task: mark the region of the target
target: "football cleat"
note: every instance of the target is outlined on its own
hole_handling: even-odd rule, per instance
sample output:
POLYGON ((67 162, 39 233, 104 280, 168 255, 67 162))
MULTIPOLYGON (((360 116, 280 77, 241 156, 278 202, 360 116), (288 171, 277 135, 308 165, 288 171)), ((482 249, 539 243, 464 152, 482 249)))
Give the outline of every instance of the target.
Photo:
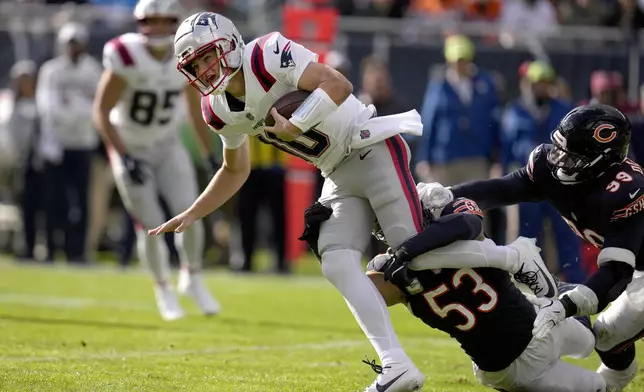
POLYGON ((402 364, 398 363, 394 363, 383 367, 376 364, 375 360, 370 362, 363 360, 363 362, 371 366, 374 371, 379 374, 373 384, 366 388, 364 392, 406 392, 419 391, 423 387, 425 379, 424 375, 410 362, 402 364))
POLYGON ((556 298, 558 295, 557 284, 554 278, 548 270, 540 254, 540 248, 536 246, 536 239, 532 239, 524 237, 518 237, 515 241, 507 246, 516 250, 519 254, 519 261, 516 270, 513 275, 515 281, 528 287, 537 297, 556 298))
POLYGON ((184 312, 179 303, 176 293, 170 285, 156 285, 154 290, 158 308, 162 318, 167 321, 175 320, 184 317, 184 312))
POLYGON ((627 369, 620 371, 614 370, 609 368, 602 363, 596 372, 601 375, 606 382, 606 392, 621 392, 635 377, 637 373, 637 360, 635 359, 627 369))
POLYGON ((187 269, 183 269, 180 271, 177 289, 181 294, 186 295, 193 299, 201 311, 206 315, 215 315, 221 312, 221 307, 217 300, 211 295, 207 287, 203 282, 201 274, 191 274, 187 269))

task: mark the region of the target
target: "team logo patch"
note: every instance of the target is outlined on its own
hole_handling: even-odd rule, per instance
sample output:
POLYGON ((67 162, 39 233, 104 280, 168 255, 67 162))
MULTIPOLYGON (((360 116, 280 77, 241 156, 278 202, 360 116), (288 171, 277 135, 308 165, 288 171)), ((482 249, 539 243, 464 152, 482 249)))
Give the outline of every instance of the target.
POLYGON ((608 143, 615 139, 617 135, 617 133, 614 126, 610 124, 602 124, 595 128, 593 134, 593 138, 601 143, 608 143), (605 132, 610 131, 612 132, 605 132))
POLYGON ((363 140, 369 138, 371 135, 369 130, 361 130, 359 135, 360 135, 361 140, 363 140))
POLYGON ((282 51, 280 62, 280 67, 283 68, 295 67, 295 63, 292 57, 291 48, 291 41, 289 41, 284 47, 282 51))

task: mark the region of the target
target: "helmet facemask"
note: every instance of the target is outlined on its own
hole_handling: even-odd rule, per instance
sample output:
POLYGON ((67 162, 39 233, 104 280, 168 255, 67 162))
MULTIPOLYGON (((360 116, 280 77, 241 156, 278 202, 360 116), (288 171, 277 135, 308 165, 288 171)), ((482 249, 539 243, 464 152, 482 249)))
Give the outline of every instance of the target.
POLYGON ((201 47, 196 51, 184 56, 179 62, 177 67, 188 79, 190 84, 198 90, 202 96, 207 96, 211 94, 222 94, 226 89, 231 79, 241 68, 231 68, 226 57, 235 50, 235 42, 224 38, 220 38, 201 47), (203 69, 195 69, 194 65, 194 61, 208 56, 211 55, 203 69), (213 70, 216 70, 214 77, 213 70), (224 45, 228 47, 226 51, 224 45))
POLYGON ((590 157, 570 151, 566 146, 566 140, 561 134, 558 129, 551 134, 551 139, 553 147, 548 153, 547 160, 552 172, 553 176, 561 182, 572 184, 582 182, 596 177, 600 174, 601 168, 596 164, 605 157, 605 153, 610 151, 610 148, 594 157, 590 157))

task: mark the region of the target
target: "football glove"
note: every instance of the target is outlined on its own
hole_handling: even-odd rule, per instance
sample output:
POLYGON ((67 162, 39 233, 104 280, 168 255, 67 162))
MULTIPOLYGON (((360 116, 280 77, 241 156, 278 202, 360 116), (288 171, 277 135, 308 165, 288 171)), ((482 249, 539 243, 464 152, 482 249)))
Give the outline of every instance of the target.
POLYGON ((566 316, 566 312, 562 303, 557 299, 539 298, 535 296, 529 296, 528 299, 535 305, 540 307, 535 319, 532 333, 535 338, 539 340, 545 340, 548 336, 553 328, 560 322, 564 320, 566 316))
POLYGON ((318 241, 321 223, 330 219, 333 212, 332 208, 327 207, 320 203, 316 202, 305 210, 304 219, 305 217, 305 228, 303 233, 297 240, 306 241, 308 245, 318 259, 321 262, 321 257, 318 251, 318 241))
MULTIPOLYGON (((417 191, 421 202, 424 209, 430 209, 433 213, 437 210, 441 210, 448 204, 453 201, 454 197, 451 190, 436 182, 432 183, 423 183, 421 182, 417 184, 417 191)), ((440 216, 440 212, 436 215, 440 216)))
POLYGON ((141 185, 145 182, 146 176, 142 169, 140 160, 137 159, 127 154, 123 154, 122 159, 123 163, 127 171, 130 178, 134 184, 141 185))
POLYGON ((417 278, 409 276, 409 262, 412 260, 405 262, 402 257, 398 257, 395 251, 390 257, 381 270, 384 274, 385 281, 389 281, 410 295, 420 294, 424 290, 422 285, 417 278))

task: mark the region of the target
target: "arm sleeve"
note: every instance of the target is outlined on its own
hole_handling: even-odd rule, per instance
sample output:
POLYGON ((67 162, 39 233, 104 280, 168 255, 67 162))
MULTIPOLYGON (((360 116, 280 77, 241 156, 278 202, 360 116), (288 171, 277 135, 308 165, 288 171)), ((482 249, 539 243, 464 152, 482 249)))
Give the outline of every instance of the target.
POLYGON ((522 202, 532 202, 544 199, 535 183, 534 171, 540 154, 540 146, 530 154, 529 162, 527 166, 500 178, 467 182, 450 188, 453 193, 455 198, 462 197, 468 198, 476 201, 481 208, 485 210, 516 204, 522 202))
POLYGON ((318 61, 318 55, 299 44, 286 38, 276 31, 258 40, 252 49, 251 60, 251 66, 252 70, 262 77, 268 78, 273 77, 279 82, 290 87, 297 87, 301 76, 303 74, 309 63, 318 61), (262 68, 264 67, 268 75, 263 75, 262 68))
POLYGON ((406 255, 409 260, 430 251, 450 244, 460 240, 472 240, 477 238, 482 231, 483 223, 481 218, 476 215, 463 213, 444 216, 433 222, 427 228, 417 235, 406 241, 400 248, 406 255))
POLYGON ((233 150, 238 148, 242 146, 247 137, 247 134, 227 134, 220 132, 222 131, 217 131, 222 142, 224 148, 226 149, 233 150))

